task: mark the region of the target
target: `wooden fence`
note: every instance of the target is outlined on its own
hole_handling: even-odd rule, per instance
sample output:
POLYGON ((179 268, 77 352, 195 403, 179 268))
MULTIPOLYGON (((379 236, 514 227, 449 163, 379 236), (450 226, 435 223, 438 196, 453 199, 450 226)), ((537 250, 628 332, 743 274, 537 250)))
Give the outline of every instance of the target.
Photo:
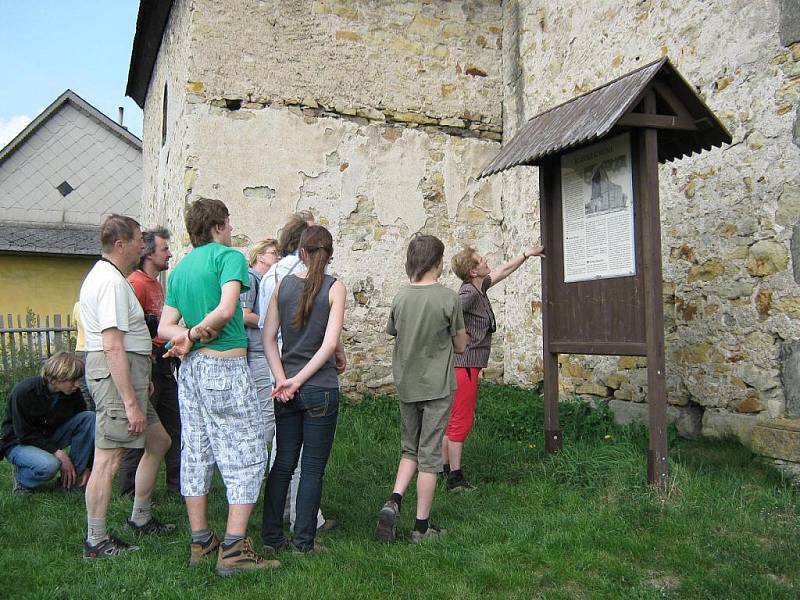
POLYGON ((42 316, 29 314, 24 316, 8 314, 5 318, 0 314, 0 354, 2 358, 2 369, 7 372, 16 367, 41 362, 54 353, 61 350, 74 350, 76 327, 71 322, 71 316, 62 317, 62 315, 42 316))

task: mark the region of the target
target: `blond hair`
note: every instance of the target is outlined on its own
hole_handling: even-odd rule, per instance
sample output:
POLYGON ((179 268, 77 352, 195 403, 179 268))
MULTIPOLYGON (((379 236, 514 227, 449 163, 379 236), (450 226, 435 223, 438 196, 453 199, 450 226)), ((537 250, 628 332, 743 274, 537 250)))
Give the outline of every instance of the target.
POLYGON ((265 252, 271 247, 275 249, 277 253, 278 244, 277 240, 272 238, 268 238, 258 242, 252 246, 248 253, 248 262, 250 266, 254 266, 256 264, 258 257, 265 252))
POLYGON ((49 383, 53 383, 78 380, 84 375, 84 363, 78 356, 70 352, 60 351, 49 357, 44 363, 41 370, 41 376, 49 383))
POLYGON ((464 248, 451 258, 451 267, 456 276, 464 282, 469 281, 470 277, 470 271, 474 269, 478 266, 479 262, 476 256, 476 249, 470 246, 464 246, 464 248))

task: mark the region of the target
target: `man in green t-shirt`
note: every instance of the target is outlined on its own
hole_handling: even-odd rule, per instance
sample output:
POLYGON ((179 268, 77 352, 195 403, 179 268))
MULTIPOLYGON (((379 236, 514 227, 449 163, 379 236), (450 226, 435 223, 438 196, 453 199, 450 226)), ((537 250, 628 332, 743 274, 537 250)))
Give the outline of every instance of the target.
POLYGON ((216 574, 228 575, 238 571, 278 567, 280 562, 264 560, 255 554, 250 540, 245 537, 249 517, 258 497, 267 461, 265 428, 246 358, 247 340, 239 298, 242 291, 249 289, 247 262, 241 253, 230 247, 232 230, 227 207, 219 200, 201 199, 189 206, 185 216, 186 226, 194 249, 171 272, 158 335, 171 340, 168 355, 183 357, 178 383, 182 422, 181 493, 185 498, 191 530, 190 565, 196 565, 206 557, 217 553, 216 574), (207 514, 208 494, 215 463, 219 469, 226 487, 229 508, 225 539, 221 542, 209 528, 207 514), (179 325, 181 317, 186 326, 179 325))

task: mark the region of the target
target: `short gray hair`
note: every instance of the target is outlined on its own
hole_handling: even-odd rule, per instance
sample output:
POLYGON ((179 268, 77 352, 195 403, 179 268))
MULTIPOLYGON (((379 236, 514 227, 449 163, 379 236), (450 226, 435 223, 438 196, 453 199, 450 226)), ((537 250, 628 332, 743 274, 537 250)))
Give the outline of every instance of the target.
POLYGON ((140 259, 139 266, 140 270, 143 266, 144 260, 155 252, 156 246, 156 236, 165 240, 170 240, 171 235, 168 229, 159 226, 153 229, 143 232, 142 235, 145 246, 140 259))

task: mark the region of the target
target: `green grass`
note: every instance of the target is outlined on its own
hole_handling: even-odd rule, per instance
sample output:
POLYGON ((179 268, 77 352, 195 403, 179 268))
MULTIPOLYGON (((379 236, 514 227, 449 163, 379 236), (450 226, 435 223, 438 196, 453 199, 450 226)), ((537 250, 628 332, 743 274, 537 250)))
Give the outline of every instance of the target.
MULTIPOLYGON (((217 579, 211 562, 193 571, 187 568, 189 531, 182 503, 165 495, 161 481, 155 495, 158 516, 179 524, 177 534, 159 539, 142 539, 140 552, 113 560, 90 563, 80 559, 85 517, 82 498, 42 492, 29 497, 10 496, 9 463, 0 463, 0 596, 19 598, 460 598, 796 598, 800 592, 800 500, 790 484, 736 443, 671 441, 671 489, 659 494, 646 485, 646 431, 614 427, 604 406, 592 411, 578 402, 561 406, 565 445, 561 454, 546 458, 542 446, 542 402, 538 394, 505 386, 481 386, 475 430, 464 452, 468 477, 481 488, 471 495, 448 495, 440 485, 433 507, 433 521, 449 530, 446 539, 415 548, 404 542, 383 546, 372 539, 376 513, 390 491, 399 452, 398 409, 393 398, 365 398, 362 403, 343 405, 334 450, 327 472, 323 508, 327 516, 339 519, 342 527, 325 538, 329 553, 311 558, 281 553, 284 566, 278 571, 217 579)), ((131 506, 128 501, 115 497, 111 505, 109 525, 127 540, 132 537, 123 525, 131 506)), ((223 531, 225 510, 223 487, 217 480, 211 501, 212 527, 223 531)), ((402 530, 407 535, 413 523, 414 486, 403 503, 402 530)), ((250 533, 259 547, 260 503, 251 522, 250 533)))

